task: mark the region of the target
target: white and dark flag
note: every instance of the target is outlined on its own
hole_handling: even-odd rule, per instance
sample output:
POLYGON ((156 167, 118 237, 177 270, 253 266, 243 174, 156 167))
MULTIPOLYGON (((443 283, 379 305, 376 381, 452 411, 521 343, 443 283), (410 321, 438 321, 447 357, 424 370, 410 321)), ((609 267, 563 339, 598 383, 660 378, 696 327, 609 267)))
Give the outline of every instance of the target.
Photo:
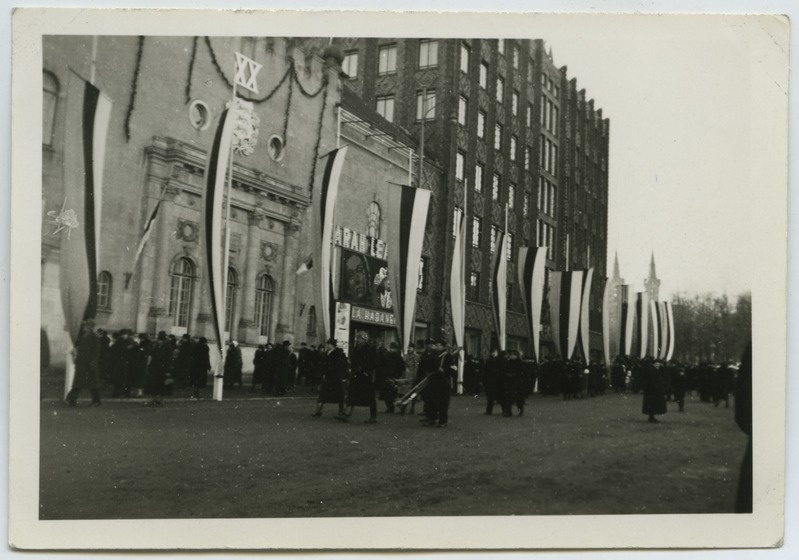
POLYGON ((611 333, 610 306, 612 284, 606 277, 603 293, 602 306, 602 322, 603 344, 604 361, 606 366, 610 367, 612 361, 611 352, 611 333))
POLYGON ((590 295, 594 269, 590 268, 584 272, 582 290, 580 316, 580 342, 584 359, 586 363, 590 363, 590 295))
POLYGON ((496 331, 498 346, 500 351, 506 350, 506 325, 507 303, 507 211, 506 208, 506 230, 498 232, 496 242, 492 263, 492 279, 491 302, 492 313, 496 331))
POLYGON ((665 306, 667 319, 668 331, 667 352, 664 360, 669 361, 672 359, 675 347, 675 329, 672 302, 666 302, 665 306))
POLYGON ((418 277, 430 199, 431 191, 407 186, 394 186, 389 193, 389 201, 387 221, 388 239, 389 246, 397 249, 389 252, 388 265, 391 281, 392 301, 400 339, 400 346, 404 350, 410 341, 414 322, 418 277))
POLYGON ((647 356, 649 323, 648 320, 649 314, 648 293, 644 292, 636 292, 635 311, 638 322, 638 327, 636 330, 636 339, 639 351, 639 357, 642 359, 647 356))
POLYGON ((331 272, 332 248, 335 209, 341 173, 348 148, 344 146, 328 153, 322 181, 314 185, 313 200, 313 237, 315 241, 312 258, 313 267, 309 269, 312 274, 318 320, 320 320, 325 341, 333 336, 334 330, 332 322, 335 316, 335 299, 333 291, 333 280, 331 272))
POLYGON ((125 289, 128 289, 131 280, 136 269, 137 264, 149 239, 162 202, 166 191, 166 189, 164 189, 146 223, 140 240, 138 244, 131 269, 131 273, 128 276, 125 283, 125 289))
POLYGON ((565 360, 571 359, 577 340, 579 329, 583 283, 583 271, 552 271, 550 275, 550 315, 553 341, 555 345, 557 353, 565 360))
POLYGON ((660 329, 659 302, 651 299, 649 303, 651 327, 650 332, 650 349, 649 353, 653 358, 658 359, 660 358, 661 345, 660 334, 661 336, 660 329))
POLYGON ((542 308, 544 291, 546 255, 547 247, 519 247, 517 268, 519 285, 522 293, 522 300, 524 305, 528 330, 533 344, 534 359, 540 362, 540 341, 542 308))
MULTIPOLYGON (((458 214, 459 223, 455 224, 456 228, 456 233, 453 245, 453 254, 450 273, 450 299, 453 329, 457 347, 463 348, 465 343, 465 305, 466 297, 465 270, 466 248, 466 199, 464 195, 464 209, 458 214)), ((458 379, 457 394, 463 394, 463 374, 464 350, 459 351, 460 357, 458 364, 458 379)))
POLYGON ((635 303, 636 295, 629 285, 622 285, 621 290, 621 306, 622 310, 621 317, 621 334, 620 339, 622 346, 622 354, 628 356, 632 356, 635 327, 636 323, 635 310, 635 303))

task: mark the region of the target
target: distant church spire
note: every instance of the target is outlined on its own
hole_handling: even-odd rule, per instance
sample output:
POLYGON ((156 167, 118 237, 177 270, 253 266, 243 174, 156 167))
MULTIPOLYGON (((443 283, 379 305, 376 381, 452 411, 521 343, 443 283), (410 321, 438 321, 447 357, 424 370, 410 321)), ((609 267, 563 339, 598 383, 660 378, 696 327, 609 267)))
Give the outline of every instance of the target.
POLYGON ((656 271, 654 255, 654 251, 653 253, 652 251, 651 256, 649 272, 649 279, 655 279, 657 278, 656 271))
POLYGON ((616 251, 614 254, 613 279, 619 279, 620 277, 620 270, 618 258, 618 254, 616 251))
POLYGON ((659 301, 659 290, 661 282, 658 278, 657 279, 654 255, 652 251, 649 270, 649 275, 644 282, 645 289, 649 296, 650 300, 659 301))

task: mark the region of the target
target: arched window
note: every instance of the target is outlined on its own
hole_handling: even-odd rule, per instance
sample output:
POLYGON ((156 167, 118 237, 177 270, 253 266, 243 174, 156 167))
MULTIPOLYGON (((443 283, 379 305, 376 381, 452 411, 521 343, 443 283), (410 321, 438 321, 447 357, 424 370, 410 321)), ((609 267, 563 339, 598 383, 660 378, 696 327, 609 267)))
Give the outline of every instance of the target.
POLYGON ((317 318, 316 313, 315 306, 310 306, 307 318, 306 334, 309 336, 315 336, 317 329, 317 318))
POLYGON ((236 272, 232 267, 228 267, 228 273, 226 295, 225 322, 225 331, 230 333, 231 338, 235 338, 233 335, 233 328, 234 312, 236 304, 238 285, 238 277, 236 272))
POLYGON ((112 277, 110 273, 106 271, 102 271, 98 276, 97 285, 97 307, 101 309, 110 309, 111 303, 112 277))
POLYGON ((273 281, 269 275, 263 274, 258 279, 256 288, 255 309, 255 320, 260 336, 268 337, 272 311, 273 281))
POLYGON ((42 144, 49 146, 52 144, 55 121, 56 108, 59 92, 59 85, 57 80, 53 74, 43 70, 43 101, 42 144))
POLYGON ((183 257, 174 263, 170 272, 171 282, 169 306, 169 312, 173 320, 174 326, 181 327, 188 327, 191 307, 191 297, 193 284, 195 273, 195 268, 190 259, 183 257))
POLYGON ((374 238, 380 237, 380 228, 381 210, 379 204, 376 202, 371 202, 368 208, 367 214, 368 218, 367 232, 367 236, 374 238))

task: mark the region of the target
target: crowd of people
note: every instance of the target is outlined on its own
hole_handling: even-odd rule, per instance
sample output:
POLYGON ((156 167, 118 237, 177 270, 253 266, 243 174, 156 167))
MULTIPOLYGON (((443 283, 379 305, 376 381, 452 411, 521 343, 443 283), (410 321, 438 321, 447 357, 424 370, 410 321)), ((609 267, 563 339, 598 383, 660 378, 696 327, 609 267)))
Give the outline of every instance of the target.
MULTIPOLYGON (((254 354, 251 391, 267 396, 284 396, 300 384, 319 391, 314 417, 321 417, 325 403, 337 405, 336 420, 348 421, 356 407, 368 407, 367 423, 376 423, 379 400, 385 404, 385 413, 415 411, 417 402, 421 402, 424 425, 447 427, 450 396, 459 392, 472 396, 486 395, 485 415, 491 415, 498 404, 503 416, 523 415, 526 402, 533 392, 546 396, 558 396, 567 401, 601 396, 608 392, 643 395, 642 411, 651 423, 666 412, 666 402, 673 401, 684 412, 686 394, 696 392, 701 401, 729 407, 730 394, 734 392, 737 367, 732 364, 715 365, 706 363, 688 367, 672 362, 619 356, 609 369, 594 360, 587 364, 578 360, 531 360, 517 350, 493 351, 485 360, 468 354, 464 362, 462 387, 458 379, 459 348, 447 347, 443 341, 427 341, 423 353, 417 353, 412 343, 403 356, 397 344, 371 341, 365 332, 358 332, 348 357, 333 339, 315 347, 302 343, 297 350, 288 339, 281 344, 260 345, 254 354)), ((89 388, 94 406, 101 404, 100 387, 110 387, 113 398, 150 396, 149 404, 159 406, 175 387, 190 387, 195 399, 213 375, 208 342, 204 337, 174 336, 160 331, 155 338, 126 329, 109 334, 85 320, 75 351, 76 376, 66 401, 74 407, 82 388, 89 388)), ((243 387, 243 358, 237 341, 228 342, 223 369, 224 388, 243 387)))

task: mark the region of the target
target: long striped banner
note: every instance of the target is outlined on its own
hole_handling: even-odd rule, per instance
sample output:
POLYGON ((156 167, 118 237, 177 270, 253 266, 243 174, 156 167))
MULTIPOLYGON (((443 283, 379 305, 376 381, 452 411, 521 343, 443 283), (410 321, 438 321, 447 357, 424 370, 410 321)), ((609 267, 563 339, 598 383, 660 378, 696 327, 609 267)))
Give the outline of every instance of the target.
POLYGON ((622 298, 621 342, 623 345, 623 349, 622 353, 627 356, 632 356, 635 324, 635 293, 629 285, 622 285, 622 298))
POLYGON ((151 234, 155 220, 167 189, 164 188, 151 214, 146 223, 136 251, 131 269, 131 273, 128 276, 125 283, 125 289, 128 289, 131 280, 136 269, 136 266, 151 234))
POLYGON ((527 326, 533 345, 534 360, 540 361, 540 345, 541 319, 545 278, 545 268, 547 247, 520 247, 518 254, 518 280, 522 295, 522 300, 525 310, 527 326))
POLYGON ((583 271, 577 271, 563 272, 558 271, 550 273, 550 316, 552 331, 557 353, 564 359, 571 359, 578 337, 580 318, 583 281, 583 271))
POLYGON ((660 358, 660 351, 661 347, 660 342, 660 327, 659 302, 651 299, 649 303, 651 325, 650 334, 650 349, 649 353, 653 358, 658 359, 660 358))
POLYGON ((649 307, 648 304, 648 294, 645 292, 636 292, 635 312, 638 322, 638 328, 636 331, 636 338, 638 345, 640 359, 646 358, 647 352, 648 326, 649 307))
POLYGON ((235 116, 230 114, 230 109, 225 109, 221 114, 210 152, 207 159, 205 173, 205 188, 202 201, 203 217, 202 252, 211 309, 211 319, 218 348, 221 363, 223 363, 225 347, 223 322, 225 318, 224 295, 225 286, 224 277, 225 268, 222 237, 223 233, 223 207, 226 179, 230 162, 231 148, 235 116))
POLYGON ((388 266, 391 277, 392 300, 400 341, 400 347, 404 349, 410 341, 414 323, 418 278, 431 191, 408 186, 393 187, 389 194, 388 214, 387 218, 388 242, 390 247, 397 248, 388 254, 388 266))
MULTIPOLYGON (((61 235, 59 277, 61 299, 66 325, 72 344, 76 345, 82 321, 95 317, 97 301, 97 274, 99 267, 99 254, 104 164, 108 129, 112 105, 110 99, 91 83, 71 71, 68 79, 66 101, 65 123, 64 178, 64 203, 60 214, 54 217, 61 235)), ((68 358, 67 378, 65 385, 65 395, 71 388, 74 363, 68 358)))
POLYGON ((335 209, 341 173, 348 148, 345 146, 334 150, 327 154, 327 159, 322 180, 317 186, 315 182, 313 196, 313 230, 314 238, 318 241, 314 244, 313 265, 311 271, 314 276, 314 288, 316 308, 322 311, 318 315, 318 321, 321 321, 322 333, 326 340, 333 336, 334 330, 332 322, 335 316, 335 298, 333 292, 333 280, 331 272, 332 248, 335 209))
MULTIPOLYGON (((450 299, 453 328, 457 346, 463 348, 465 343, 465 271, 466 249, 466 208, 467 198, 464 192, 464 207, 459 216, 459 222, 456 229, 456 234, 453 246, 453 253, 450 274, 450 299)), ((461 349, 458 364, 458 377, 457 394, 463 394, 464 353, 461 349)))
POLYGON ((492 262, 492 291, 491 295, 492 307, 492 313, 496 331, 499 350, 503 352, 506 348, 506 323, 507 301, 507 209, 506 207, 505 231, 499 232, 496 241, 495 251, 492 262))
POLYGON ((665 358, 666 361, 671 361, 675 347, 675 332, 673 311, 672 302, 666 302, 666 311, 668 326, 669 338, 668 336, 667 352, 665 358))
POLYGON ((658 312, 660 323, 660 344, 658 357, 663 361, 666 357, 668 350, 669 339, 670 335, 668 319, 665 302, 658 302, 658 312))
POLYGON ((586 363, 590 363, 590 295, 594 269, 590 268, 586 271, 584 271, 583 280, 580 316, 580 342, 584 359, 586 363))
POLYGON ((602 322, 603 344, 603 350, 605 365, 609 368, 612 362, 611 351, 611 338, 610 305, 610 301, 612 285, 610 281, 606 278, 603 292, 602 307, 602 322))

